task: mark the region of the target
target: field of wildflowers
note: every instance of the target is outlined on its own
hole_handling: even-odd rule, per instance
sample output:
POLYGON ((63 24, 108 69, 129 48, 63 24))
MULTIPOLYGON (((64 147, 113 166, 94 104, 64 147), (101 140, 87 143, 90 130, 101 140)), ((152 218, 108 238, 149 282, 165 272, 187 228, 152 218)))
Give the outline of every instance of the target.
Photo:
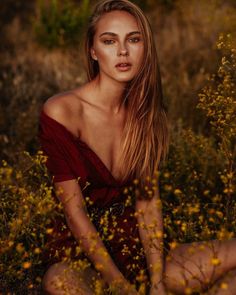
MULTIPOLYGON (((171 123, 171 141, 168 159, 158 173, 164 218, 164 237, 172 249, 180 243, 217 239, 222 240, 235 237, 236 229, 235 217, 236 213, 235 173, 236 165, 236 46, 234 33, 236 26, 236 9, 230 0, 223 5, 223 1, 210 1, 206 15, 206 1, 183 1, 159 1, 157 6, 153 0, 143 4, 152 23, 156 34, 163 79, 164 93, 171 123), (218 26, 213 26, 217 19, 218 26), (183 14, 184 9, 189 13, 183 14)), ((45 271, 43 263, 43 252, 47 237, 52 234, 51 221, 58 215, 62 216, 61 206, 55 203, 52 196, 53 186, 47 170, 44 164, 46 159, 39 149, 36 137, 37 129, 38 111, 44 100, 54 93, 80 85, 85 79, 83 68, 83 56, 78 54, 78 47, 74 45, 77 22, 71 22, 80 13, 70 14, 70 6, 66 6, 71 25, 61 35, 57 32, 68 21, 60 19, 59 9, 52 25, 55 30, 52 36, 46 34, 47 17, 37 18, 36 10, 41 8, 36 5, 28 7, 27 17, 19 10, 10 22, 3 23, 5 30, 2 37, 4 44, 0 49, 1 65, 0 90, 1 94, 0 113, 0 153, 1 157, 0 176, 0 215, 1 221, 0 226, 0 291, 4 294, 40 294, 40 287, 42 276, 45 271), (51 38, 59 38, 56 49, 50 47, 51 38)), ((81 1, 84 24, 89 10, 89 1, 81 1)), ((210 262, 216 267, 222 262, 215 255, 210 262)), ((102 286, 97 282, 94 288, 97 295, 102 293, 102 286)), ((186 287, 186 294, 193 294, 187 283, 183 282, 186 287)), ((86 262, 78 262, 74 267, 86 267, 86 262)), ((216 287, 227 289, 227 280, 216 287)), ((140 294, 144 294, 144 290, 140 287, 140 294)), ((68 248, 67 255, 69 260, 70 252, 68 248)))

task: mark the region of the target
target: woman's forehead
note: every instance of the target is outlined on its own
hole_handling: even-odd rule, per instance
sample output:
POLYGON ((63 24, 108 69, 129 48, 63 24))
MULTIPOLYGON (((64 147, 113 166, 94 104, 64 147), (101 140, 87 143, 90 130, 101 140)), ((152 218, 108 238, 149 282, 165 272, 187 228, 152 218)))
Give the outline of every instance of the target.
POLYGON ((138 23, 135 17, 129 13, 125 11, 112 11, 102 15, 96 26, 96 30, 99 35, 103 33, 104 32, 112 32, 118 34, 119 34, 120 31, 124 32, 125 30, 128 33, 132 31, 139 31, 139 28, 138 23))

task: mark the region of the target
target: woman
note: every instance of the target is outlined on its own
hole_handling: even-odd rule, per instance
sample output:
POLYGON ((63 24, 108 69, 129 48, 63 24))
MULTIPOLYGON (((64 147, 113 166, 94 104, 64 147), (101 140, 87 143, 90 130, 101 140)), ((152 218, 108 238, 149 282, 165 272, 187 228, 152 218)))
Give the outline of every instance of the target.
POLYGON ((170 250, 165 258, 163 239, 162 217, 157 180, 158 170, 168 151, 168 125, 162 99, 161 82, 155 46, 149 23, 140 9, 134 4, 126 0, 106 0, 98 3, 90 19, 85 44, 88 66, 88 82, 76 89, 56 95, 46 101, 40 115, 39 136, 43 149, 48 157, 47 166, 53 177, 57 197, 62 205, 68 228, 62 230, 60 221, 55 222, 53 242, 49 242, 51 254, 47 269, 42 282, 44 291, 48 294, 94 294, 96 288, 94 279, 100 279, 105 290, 116 290, 117 294, 137 294, 138 287, 141 294, 165 294, 169 291, 179 294, 184 294, 187 288, 204 289, 212 282, 221 277, 223 273, 235 267, 236 261, 234 257, 235 241, 221 243, 217 241, 211 241, 220 260, 224 261, 214 273, 214 265, 208 263, 212 254, 210 247, 202 248, 205 243, 185 244, 170 250), (75 262, 77 258, 89 258, 91 265, 84 269, 72 269, 65 258, 66 246, 70 248, 71 257, 75 262), (82 253, 75 252, 76 245, 81 245, 82 253), (187 251, 201 246, 201 251, 187 251), (203 269, 196 266, 200 260, 203 264, 203 269), (231 260, 225 255, 230 252, 231 260), (141 291, 143 286, 146 286, 146 291, 141 291))

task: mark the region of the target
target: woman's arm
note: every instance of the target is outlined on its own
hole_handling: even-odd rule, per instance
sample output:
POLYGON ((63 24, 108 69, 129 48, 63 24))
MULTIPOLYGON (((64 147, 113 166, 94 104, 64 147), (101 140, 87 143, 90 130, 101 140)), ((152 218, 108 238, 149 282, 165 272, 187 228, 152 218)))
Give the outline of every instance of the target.
POLYGON ((115 282, 121 281, 124 287, 124 284, 128 285, 128 283, 123 276, 113 261, 111 257, 107 251, 95 227, 88 216, 81 189, 76 179, 60 182, 55 182, 56 194, 58 198, 62 203, 67 223, 72 233, 76 239, 80 242, 84 252, 86 253, 94 265, 97 270, 101 273, 104 280, 109 286, 115 285, 115 282))
MULTIPOLYGON (((156 287, 162 290, 164 289, 163 278, 164 267, 163 252, 163 228, 162 207, 158 187, 157 188, 152 199, 144 200, 137 199, 136 202, 135 209, 139 227, 139 232, 142 244, 144 249, 152 286, 152 291, 156 287)), ((164 294, 163 291, 159 294, 164 294)))

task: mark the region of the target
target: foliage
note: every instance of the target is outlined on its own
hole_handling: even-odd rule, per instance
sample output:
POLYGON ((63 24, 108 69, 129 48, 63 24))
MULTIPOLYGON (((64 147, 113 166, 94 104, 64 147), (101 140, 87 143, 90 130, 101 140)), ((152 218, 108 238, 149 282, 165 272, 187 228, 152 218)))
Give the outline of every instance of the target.
MULTIPOLYGON (((174 118, 169 158, 160 175, 160 186, 164 212, 165 232, 165 239, 172 249, 180 243, 213 239, 227 239, 235 235, 235 115, 235 49, 232 36, 221 36, 218 45, 219 51, 215 53, 211 48, 219 31, 235 31, 235 9, 224 1, 134 1, 146 8, 152 7, 153 18, 152 23, 160 48, 160 58, 165 90, 171 117, 174 118), (214 72, 217 65, 216 61, 219 56, 221 60, 220 68, 207 82, 207 86, 200 91, 198 113, 196 112, 195 95, 206 81, 206 71, 214 72), (156 3, 174 3, 179 3, 169 15, 164 14, 160 7, 155 7, 156 3), (155 31, 159 26, 161 31, 155 31), (184 119, 176 121, 180 117, 184 119)), ((77 47, 63 52, 59 50, 45 54, 45 50, 36 46, 29 32, 16 21, 4 28, 8 49, 1 53, 0 93, 2 98, 0 112, 1 133, 0 137, 1 153, 8 162, 3 161, 0 169, 1 193, 1 234, 0 255, 1 291, 19 294, 31 294, 38 290, 44 269, 43 256, 46 234, 51 232, 50 221, 56 216, 56 208, 51 195, 52 187, 40 153, 33 156, 25 154, 16 154, 16 150, 31 149, 35 144, 35 138, 37 114, 42 100, 54 93, 69 89, 82 82, 81 73, 81 61, 77 61, 79 57, 77 47)), ((87 18, 87 13, 79 9, 84 5, 89 5, 87 1, 83 1, 80 7, 74 6, 73 1, 55 1, 40 1, 38 18, 34 22, 37 37, 41 45, 51 48, 55 46, 65 46, 79 41, 81 29, 87 18), (78 15, 82 25, 79 25, 78 15)), ((211 262, 217 265, 218 260, 211 262)))
MULTIPOLYGON (((183 243, 204 240, 214 239, 218 237, 219 231, 225 227, 229 231, 236 231, 234 217, 226 209, 227 196, 222 178, 224 174, 224 167, 225 159, 223 153, 216 149, 214 138, 207 138, 202 135, 196 135, 190 130, 185 130, 180 128, 171 134, 179 139, 172 140, 168 162, 161 172, 160 179, 160 186, 163 205, 166 234, 167 240, 170 242, 183 243)), ((231 206, 232 213, 236 209, 234 202, 231 206)))
POLYGON ((146 0, 148 1, 140 0, 133 0, 132 2, 136 3, 142 10, 147 10, 147 11, 151 9, 156 6, 160 6, 160 5, 164 7, 169 10, 173 8, 175 3, 175 0, 146 0))
POLYGON ((1 222, 0 262, 1 284, 1 291, 12 291, 17 289, 18 294, 24 294, 26 290, 36 284, 40 284, 40 266, 42 262, 41 256, 45 241, 45 236, 48 229, 49 220, 55 215, 55 210, 56 206, 51 195, 52 193, 52 187, 49 180, 44 166, 45 156, 39 151, 33 158, 30 154, 26 152, 21 153, 18 158, 19 162, 13 166, 9 165, 4 159, 0 170, 1 192, 0 204, 1 212, 0 216, 1 222))
POLYGON ((236 140, 235 136, 236 132, 236 95, 235 91, 236 85, 236 51, 232 44, 232 37, 229 33, 227 36, 220 35, 218 45, 218 49, 222 51, 225 55, 221 58, 221 64, 216 75, 213 75, 209 80, 210 83, 204 88, 202 93, 199 96, 200 100, 198 105, 204 112, 209 120, 217 139, 217 143, 220 151, 224 154, 225 161, 224 162, 224 173, 221 177, 224 184, 224 192, 227 196, 228 200, 228 207, 235 193, 235 172, 236 168, 235 164, 236 156, 236 140))
MULTIPOLYGON (((235 111, 235 51, 229 37, 220 36, 218 47, 223 56, 217 75, 212 76, 200 94, 198 107, 205 113, 213 130, 208 138, 202 134, 196 134, 189 128, 183 128, 181 121, 172 128, 171 135, 172 136, 169 157, 160 174, 160 189, 163 207, 165 230, 165 239, 172 250, 180 243, 216 239, 222 240, 234 237, 236 204, 234 199, 235 193, 235 119, 233 115, 235 111)), ((52 197, 53 187, 44 163, 46 159, 39 150, 34 157, 26 152, 20 153, 15 164, 9 164, 3 160, 0 170, 1 184, 1 255, 1 281, 5 283, 0 286, 6 290, 13 291, 20 294, 24 294, 24 290, 39 290, 44 269, 42 256, 47 234, 53 231, 50 223, 60 211, 56 210, 57 206, 52 197), (17 285, 21 281, 21 288, 17 285)), ((109 237, 106 224, 107 219, 105 215, 100 221, 105 232, 104 236, 109 237)), ((77 262, 77 267, 87 267, 86 262, 77 262)), ((101 294, 101 285, 97 282, 97 294, 101 294)), ((219 262, 215 257, 212 262, 216 267, 219 262)), ((67 249, 70 256, 70 249, 67 249)))
POLYGON ((194 134, 192 130, 188 129, 182 129, 181 124, 176 125, 172 133, 172 141, 168 163, 162 173, 162 193, 167 215, 166 220, 166 225, 168 236, 182 242, 232 236, 231 232, 235 232, 235 212, 236 206, 234 197, 235 195, 235 172, 236 152, 235 148, 236 120, 234 115, 236 110, 235 87, 235 69, 236 63, 235 56, 235 52, 230 35, 225 36, 221 35, 218 42, 218 47, 223 55, 221 64, 216 75, 212 75, 207 84, 199 95, 199 102, 197 107, 203 111, 209 120, 209 123, 213 129, 208 138, 202 134, 194 134), (182 231, 177 231, 178 227, 182 231))
POLYGON ((49 48, 54 48, 60 46, 64 46, 78 43, 89 14, 90 13, 89 6, 89 0, 83 0, 79 6, 70 0, 63 1, 55 0, 49 1, 49 5, 48 3, 47 6, 44 0, 40 0, 39 5, 39 15, 34 24, 37 39, 40 44, 49 48))
POLYGON ((152 17, 152 26, 155 28, 158 52, 161 68, 164 93, 169 112, 169 117, 174 126, 178 118, 183 118, 183 127, 189 127, 197 133, 201 132, 205 134, 208 130, 206 125, 207 117, 196 106, 198 103, 198 94, 206 83, 209 73, 216 73, 219 62, 220 54, 216 49, 216 42, 220 33, 231 33, 235 43, 236 19, 235 5, 229 5, 229 1, 179 0, 175 2, 174 9, 167 14, 160 7, 156 10, 150 13, 152 17), (165 15, 163 19, 161 15, 165 15))

